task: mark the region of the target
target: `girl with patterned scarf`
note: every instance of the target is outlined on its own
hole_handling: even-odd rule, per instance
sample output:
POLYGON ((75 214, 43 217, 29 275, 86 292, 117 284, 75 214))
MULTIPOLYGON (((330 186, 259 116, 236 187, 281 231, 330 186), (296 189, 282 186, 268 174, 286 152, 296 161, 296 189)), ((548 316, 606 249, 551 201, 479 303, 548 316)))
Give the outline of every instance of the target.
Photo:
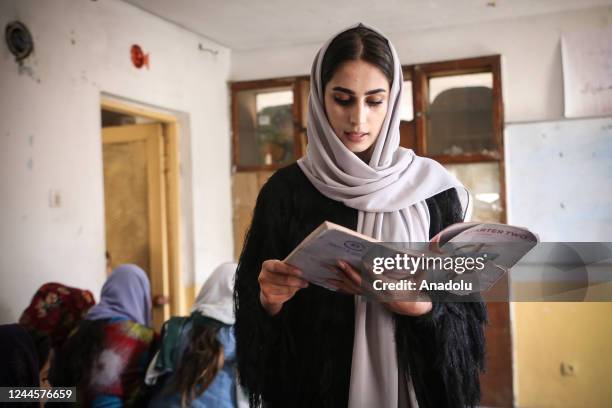
POLYGON ((70 287, 59 283, 51 282, 42 285, 34 295, 29 305, 22 314, 19 320, 19 324, 26 329, 34 341, 40 366, 40 378, 41 386, 49 387, 48 374, 54 351, 60 348, 71 333, 77 326, 87 312, 95 303, 91 291, 70 287))

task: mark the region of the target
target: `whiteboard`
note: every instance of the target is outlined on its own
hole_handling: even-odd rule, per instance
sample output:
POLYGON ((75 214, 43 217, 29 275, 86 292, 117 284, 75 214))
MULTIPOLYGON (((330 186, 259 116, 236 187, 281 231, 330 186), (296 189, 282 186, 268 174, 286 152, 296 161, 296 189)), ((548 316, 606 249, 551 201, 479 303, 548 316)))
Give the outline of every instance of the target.
POLYGON ((505 131, 505 165, 508 223, 527 227, 538 234, 542 241, 562 242, 601 241, 612 241, 612 118, 585 119, 507 124, 505 131))

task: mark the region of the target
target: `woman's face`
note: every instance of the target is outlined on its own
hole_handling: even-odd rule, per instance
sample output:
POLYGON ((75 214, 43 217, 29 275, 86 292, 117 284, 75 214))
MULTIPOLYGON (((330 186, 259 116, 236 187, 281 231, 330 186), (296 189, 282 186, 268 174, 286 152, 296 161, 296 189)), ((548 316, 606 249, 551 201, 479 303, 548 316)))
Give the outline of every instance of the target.
POLYGON ((341 64, 325 87, 325 109, 328 120, 335 133, 346 147, 365 161, 369 160, 371 153, 371 149, 378 136, 388 109, 389 91, 389 81, 380 69, 373 65, 362 60, 353 60, 341 64))

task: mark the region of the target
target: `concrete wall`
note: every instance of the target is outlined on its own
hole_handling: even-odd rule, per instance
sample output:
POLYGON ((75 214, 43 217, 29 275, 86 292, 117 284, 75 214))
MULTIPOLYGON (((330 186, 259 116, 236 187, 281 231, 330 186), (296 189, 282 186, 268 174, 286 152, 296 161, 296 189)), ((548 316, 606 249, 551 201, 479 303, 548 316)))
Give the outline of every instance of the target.
POLYGON ((100 99, 103 93, 176 113, 181 121, 183 240, 184 284, 189 286, 202 282, 218 263, 232 259, 233 250, 231 221, 229 105, 226 83, 230 68, 230 51, 214 43, 120 1, 0 1, 0 27, 19 19, 31 29, 36 51, 19 67, 3 42, 0 48, 0 113, 0 272, 0 324, 16 320, 38 286, 47 281, 56 281, 92 290, 97 298, 105 276, 104 196, 102 171, 100 99), (138 43, 150 56, 150 69, 135 69, 130 60, 130 46, 138 43), (62 200, 59 207, 49 207, 50 191, 58 192, 62 200), (219 51, 217 55, 199 50, 199 45, 219 51))

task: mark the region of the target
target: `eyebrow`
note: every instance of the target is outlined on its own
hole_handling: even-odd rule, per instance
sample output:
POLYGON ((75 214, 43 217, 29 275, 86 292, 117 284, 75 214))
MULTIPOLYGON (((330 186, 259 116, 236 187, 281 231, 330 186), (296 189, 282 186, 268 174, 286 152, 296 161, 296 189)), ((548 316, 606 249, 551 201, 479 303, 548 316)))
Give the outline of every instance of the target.
MULTIPOLYGON (((332 89, 334 91, 338 91, 352 95, 355 95, 355 92, 349 89, 337 86, 332 89)), ((366 92, 365 95, 370 95, 383 92, 387 92, 385 91, 387 90, 380 88, 372 90, 366 92)))

